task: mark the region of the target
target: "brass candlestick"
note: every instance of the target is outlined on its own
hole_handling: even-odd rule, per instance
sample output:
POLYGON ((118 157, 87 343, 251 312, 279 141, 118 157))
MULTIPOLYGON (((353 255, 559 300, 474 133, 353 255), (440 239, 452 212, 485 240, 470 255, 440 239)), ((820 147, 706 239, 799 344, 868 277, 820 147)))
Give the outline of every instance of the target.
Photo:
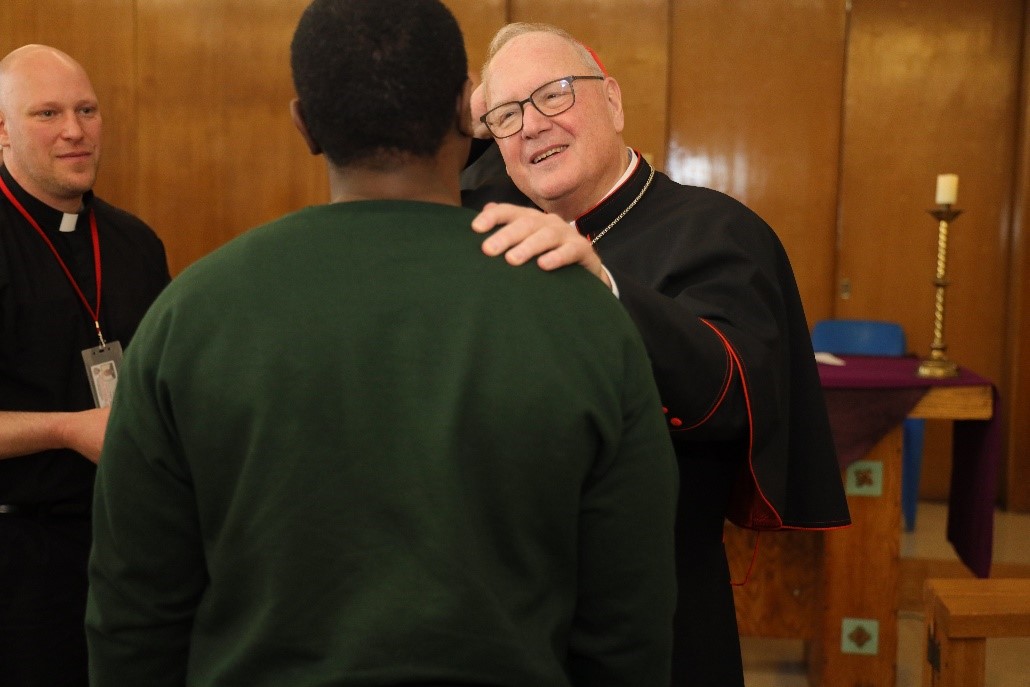
POLYGON ((930 358, 922 360, 917 372, 918 376, 930 378, 944 378, 957 376, 958 372, 957 364, 947 359, 945 353, 947 347, 944 342, 945 289, 948 285, 946 278, 946 261, 948 230, 949 224, 961 214, 962 210, 954 209, 949 205, 943 205, 928 211, 938 222, 938 244, 935 286, 934 330, 930 358))

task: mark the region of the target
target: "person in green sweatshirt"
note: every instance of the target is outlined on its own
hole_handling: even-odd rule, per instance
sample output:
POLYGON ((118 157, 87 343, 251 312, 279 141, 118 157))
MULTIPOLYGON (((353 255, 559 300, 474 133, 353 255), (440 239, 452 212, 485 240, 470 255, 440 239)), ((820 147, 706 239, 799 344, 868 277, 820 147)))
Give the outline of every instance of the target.
POLYGON ((147 314, 124 361, 97 477, 86 629, 93 686, 229 685, 646 686, 668 684, 675 591, 673 533, 678 472, 647 355, 634 325, 609 289, 579 265, 549 273, 484 255, 470 225, 475 213, 460 207, 459 173, 469 153, 469 81, 461 31, 440 0, 314 0, 302 16, 292 41, 293 119, 313 153, 326 156, 331 200, 257 227, 189 267, 167 288, 147 314))

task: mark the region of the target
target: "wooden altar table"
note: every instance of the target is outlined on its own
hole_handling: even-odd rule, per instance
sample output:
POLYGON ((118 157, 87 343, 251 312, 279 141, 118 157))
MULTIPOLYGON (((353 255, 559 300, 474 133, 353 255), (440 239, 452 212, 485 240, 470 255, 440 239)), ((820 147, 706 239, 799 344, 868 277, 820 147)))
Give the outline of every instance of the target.
POLYGON ((740 635, 806 639, 809 677, 811 687, 892 687, 895 683, 900 564, 902 419, 907 416, 956 421, 948 535, 961 559, 981 578, 989 573, 1000 445, 994 388, 991 382, 965 370, 952 380, 925 380, 915 376, 916 358, 884 358, 841 356, 847 363, 841 368, 819 365, 846 485, 853 526, 823 533, 788 531, 757 534, 727 525, 726 546, 734 581, 746 575, 758 536, 758 557, 749 583, 734 589, 740 635))

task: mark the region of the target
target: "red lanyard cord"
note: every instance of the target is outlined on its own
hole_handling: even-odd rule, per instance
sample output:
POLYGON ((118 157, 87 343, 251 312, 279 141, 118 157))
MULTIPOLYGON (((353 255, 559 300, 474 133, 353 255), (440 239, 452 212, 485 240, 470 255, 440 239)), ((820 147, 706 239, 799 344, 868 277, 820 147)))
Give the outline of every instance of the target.
POLYGON ((107 346, 102 334, 99 322, 99 318, 101 299, 101 269, 99 239, 94 210, 90 209, 89 215, 95 271, 96 285, 96 308, 92 308, 74 277, 52 242, 36 221, 15 197, 1 177, 0 188, 8 199, 37 232, 52 252, 61 268, 92 319, 102 348, 107 346))

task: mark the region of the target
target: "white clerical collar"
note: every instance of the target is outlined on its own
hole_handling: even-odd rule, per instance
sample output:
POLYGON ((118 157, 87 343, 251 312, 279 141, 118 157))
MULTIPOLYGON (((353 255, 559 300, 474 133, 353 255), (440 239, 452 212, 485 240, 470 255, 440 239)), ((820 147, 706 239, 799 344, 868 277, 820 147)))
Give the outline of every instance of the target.
MULTIPOLYGON (((594 207, 598 206, 602 203, 627 181, 635 169, 637 161, 637 153, 631 148, 627 147, 629 162, 627 167, 622 175, 613 186, 598 202, 594 207)), ((569 224, 576 228, 578 218, 569 221, 569 224)))
POLYGON ((75 231, 78 220, 78 214, 63 213, 61 223, 59 229, 60 232, 69 233, 75 231))
POLYGON ((636 166, 637 160, 637 154, 632 148, 626 147, 629 155, 628 165, 622 176, 618 179, 614 185, 604 196, 598 204, 609 197, 628 180, 636 166))

